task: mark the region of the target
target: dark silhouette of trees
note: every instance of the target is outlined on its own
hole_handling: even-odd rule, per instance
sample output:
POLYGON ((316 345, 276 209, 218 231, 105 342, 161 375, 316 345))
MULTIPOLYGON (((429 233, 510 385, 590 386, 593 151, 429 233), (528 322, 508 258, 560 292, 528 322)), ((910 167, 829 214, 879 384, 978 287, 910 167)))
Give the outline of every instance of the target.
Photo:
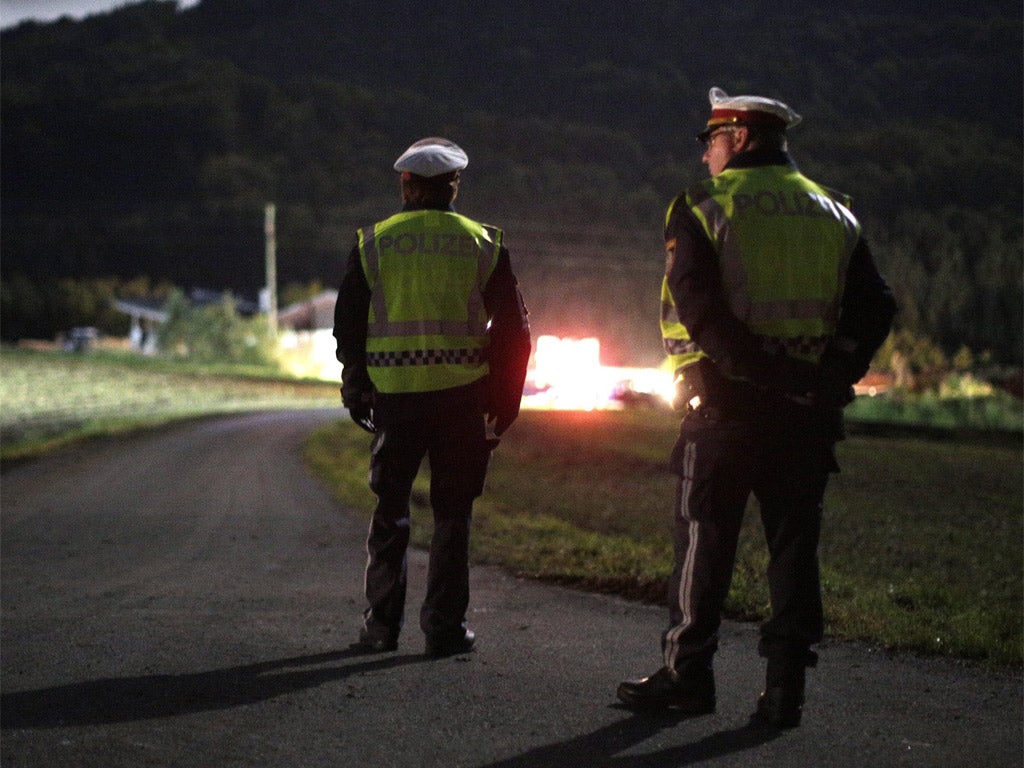
MULTIPOLYGON (((651 0, 643 3, 512 0, 486 6, 464 0, 204 0, 186 11, 165 0, 149 0, 77 22, 27 23, 1 33, 5 61, 0 73, 3 338, 11 339, 72 321, 38 312, 58 279, 131 278, 140 273, 184 287, 203 286, 252 295, 263 282, 262 212, 265 202, 276 202, 280 282, 334 284, 356 227, 394 211, 399 197, 390 163, 413 139, 436 133, 450 135, 470 152, 459 209, 507 228, 527 274, 573 273, 558 262, 579 254, 566 244, 582 237, 588 242, 588 295, 597 334, 646 340, 647 326, 607 327, 622 294, 621 271, 647 281, 661 259, 660 222, 670 197, 704 173, 692 136, 706 117, 708 87, 767 93, 789 101, 806 117, 792 136, 794 156, 808 175, 851 194, 881 263, 900 294, 900 326, 929 337, 951 355, 963 345, 1019 364, 1023 347, 1021 310, 1022 24, 1019 4, 852 0, 841 7, 764 0, 714 7, 692 0, 651 0)), ((560 308, 536 307, 538 316, 559 316, 560 308)))

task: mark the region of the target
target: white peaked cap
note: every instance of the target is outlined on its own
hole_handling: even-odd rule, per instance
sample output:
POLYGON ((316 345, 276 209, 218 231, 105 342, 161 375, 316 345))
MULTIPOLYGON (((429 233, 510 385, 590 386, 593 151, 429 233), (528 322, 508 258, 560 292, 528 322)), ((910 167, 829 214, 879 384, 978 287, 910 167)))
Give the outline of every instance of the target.
POLYGON ((697 137, 705 139, 712 129, 724 125, 760 124, 775 127, 784 130, 798 124, 802 120, 801 116, 783 102, 774 99, 752 95, 730 96, 719 87, 712 87, 709 92, 709 97, 712 113, 705 129, 697 137))
POLYGON ((400 172, 406 172, 425 177, 432 177, 463 169, 468 166, 468 156, 458 145, 446 139, 438 137, 428 137, 420 140, 411 145, 395 162, 394 169, 400 172))

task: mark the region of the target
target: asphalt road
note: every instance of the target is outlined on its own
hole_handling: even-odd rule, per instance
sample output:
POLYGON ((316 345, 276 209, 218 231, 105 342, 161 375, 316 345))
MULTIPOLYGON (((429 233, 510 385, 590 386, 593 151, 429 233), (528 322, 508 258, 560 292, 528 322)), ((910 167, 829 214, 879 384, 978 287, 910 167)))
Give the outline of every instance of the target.
POLYGON ((2 538, 0 760, 3 766, 126 766, 366 766, 510 768, 667 768, 671 766, 937 766, 1020 766, 1022 762, 1022 684, 1017 674, 991 674, 945 661, 886 655, 859 644, 828 641, 810 678, 803 727, 779 734, 747 723, 763 677, 753 625, 727 624, 718 661, 719 707, 715 715, 684 721, 635 715, 615 705, 614 690, 620 680, 658 667, 657 639, 665 618, 663 609, 526 582, 491 568, 473 568, 470 622, 480 638, 476 653, 437 661, 425 659, 416 617, 424 580, 425 556, 413 552, 408 626, 397 653, 359 656, 347 650, 359 628, 366 510, 344 510, 305 469, 300 454, 303 435, 341 412, 256 414, 204 421, 80 447, 6 470, 0 479, 2 538))

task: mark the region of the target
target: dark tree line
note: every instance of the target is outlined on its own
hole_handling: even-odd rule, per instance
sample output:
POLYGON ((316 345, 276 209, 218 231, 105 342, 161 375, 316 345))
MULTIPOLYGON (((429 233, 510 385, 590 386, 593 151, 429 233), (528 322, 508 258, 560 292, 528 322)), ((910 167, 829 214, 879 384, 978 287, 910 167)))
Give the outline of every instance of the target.
MULTIPOLYGON (((431 133, 449 134, 470 152, 459 210, 506 227, 526 275, 563 273, 571 286, 577 240, 587 241, 587 289, 594 332, 614 336, 622 348, 651 329, 613 320, 621 294, 643 296, 647 282, 622 287, 623 272, 649 282, 661 259, 659 228, 665 205, 679 189, 704 174, 692 135, 706 117, 708 87, 768 93, 791 102, 806 117, 791 138, 797 162, 814 178, 852 194, 880 261, 900 295, 901 325, 952 352, 964 344, 1019 364, 1023 347, 1021 307, 1022 24, 1020 4, 852 0, 839 8, 782 0, 713 6, 692 0, 575 3, 568 0, 513 0, 485 6, 465 0, 204 0, 182 12, 171 2, 147 1, 78 22, 22 25, 2 33, 0 201, 5 340, 40 331, 28 305, 12 305, 14 278, 42 288, 64 278, 137 278, 252 293, 262 284, 262 206, 277 203, 280 282, 334 283, 356 227, 394 211, 398 193, 390 162, 412 140, 431 133)), ((565 317, 547 285, 537 285, 537 317, 565 317)))

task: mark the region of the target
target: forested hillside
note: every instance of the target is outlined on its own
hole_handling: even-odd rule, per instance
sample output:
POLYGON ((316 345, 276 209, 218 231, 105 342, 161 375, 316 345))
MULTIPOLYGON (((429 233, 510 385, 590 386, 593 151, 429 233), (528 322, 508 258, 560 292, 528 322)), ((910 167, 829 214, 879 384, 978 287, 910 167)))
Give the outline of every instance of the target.
POLYGON ((457 0, 204 0, 183 12, 172 2, 143 2, 79 22, 27 23, 2 33, 2 206, 4 334, 41 332, 24 321, 32 287, 63 276, 146 276, 179 284, 252 292, 263 282, 262 206, 277 203, 279 280, 333 284, 356 227, 391 213, 398 201, 393 158, 422 135, 442 134, 458 141, 471 155, 459 202, 461 212, 504 226, 538 331, 599 333, 622 363, 658 356, 655 304, 661 264, 660 224, 666 204, 679 189, 705 174, 693 136, 706 119, 708 87, 771 95, 791 103, 805 118, 790 136, 794 157, 808 175, 851 194, 879 261, 900 297, 902 326, 934 339, 947 349, 991 350, 1002 362, 1019 362, 1022 354, 1022 28, 1020 3, 851 0, 839 6, 779 0, 712 5, 694 0, 611 1, 511 0, 490 4, 457 0))

